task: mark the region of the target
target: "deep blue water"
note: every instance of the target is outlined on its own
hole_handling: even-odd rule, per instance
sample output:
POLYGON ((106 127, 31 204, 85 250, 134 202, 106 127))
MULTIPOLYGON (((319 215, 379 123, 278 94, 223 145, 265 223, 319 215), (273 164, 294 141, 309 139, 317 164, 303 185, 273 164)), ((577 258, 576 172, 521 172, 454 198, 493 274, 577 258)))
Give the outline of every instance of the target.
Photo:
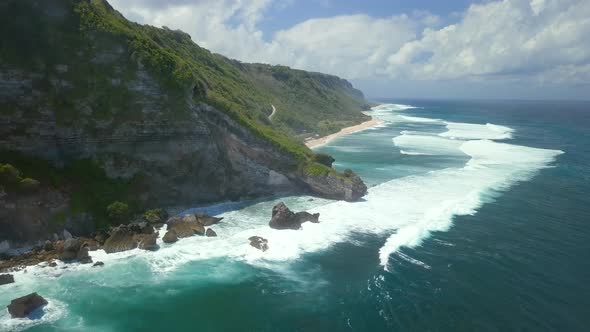
MULTIPOLYGON (((375 115, 387 120, 381 127, 342 137, 317 150, 332 154, 337 159, 336 168, 352 168, 373 187, 365 203, 333 204, 326 200, 297 197, 283 198, 292 209, 318 209, 322 223, 293 233, 274 233, 266 229, 271 207, 278 199, 215 207, 214 211, 225 211, 224 225, 218 227, 219 239, 188 239, 154 253, 129 253, 112 258, 99 254, 94 258, 107 262, 104 269, 74 267, 67 270, 40 268, 16 276, 18 282, 0 295, 0 303, 34 290, 51 300, 43 318, 33 323, 0 318, 0 329, 117 331, 203 330, 209 331, 590 331, 590 110, 590 102, 516 101, 440 101, 395 99, 380 102, 411 105, 417 108, 394 111, 386 109, 375 115), (509 139, 493 138, 491 142, 475 137, 468 139, 439 136, 450 122, 512 127, 509 139), (266 236, 272 249, 263 254, 248 247, 244 240, 253 233, 266 236), (386 243, 404 244, 390 253, 386 243), (467 167, 474 154, 481 163, 467 167), (447 206, 454 212, 447 218, 447 206)), ((466 130, 463 135, 490 135, 503 132, 503 127, 484 127, 466 130)))

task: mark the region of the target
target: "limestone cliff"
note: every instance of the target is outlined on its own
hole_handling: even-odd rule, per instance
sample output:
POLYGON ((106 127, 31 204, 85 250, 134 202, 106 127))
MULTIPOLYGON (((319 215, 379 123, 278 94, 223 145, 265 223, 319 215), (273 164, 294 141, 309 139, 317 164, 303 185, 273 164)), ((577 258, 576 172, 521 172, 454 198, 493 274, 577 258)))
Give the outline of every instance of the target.
POLYGON ((27 218, 17 217, 30 209, 24 201, 41 201, 35 212, 40 227, 22 236, 23 240, 39 237, 59 212, 59 225, 76 223, 81 220, 101 218, 107 202, 127 199, 138 212, 142 207, 200 203, 285 192, 309 192, 336 199, 355 199, 365 194, 366 188, 360 179, 347 177, 313 161, 313 152, 294 139, 294 135, 322 133, 365 120, 361 110, 365 104, 362 94, 347 82, 333 76, 268 66, 243 64, 209 52, 194 44, 185 33, 135 24, 126 20, 104 0, 6 0, 0 6, 0 163, 13 163, 41 181, 41 192, 31 193, 3 191, 0 204, 5 208, 0 215, 0 240, 27 218), (324 116, 331 124, 320 128, 309 125, 322 117, 321 105, 324 97, 334 104, 324 116), (282 93, 286 88, 308 96, 296 105, 282 93), (297 123, 290 122, 306 106, 317 113, 297 123), (280 106, 275 124, 268 120, 271 103, 280 106), (264 76, 281 83, 271 89, 260 82, 264 76), (82 169, 71 165, 79 165, 80 160, 88 161, 94 166, 82 169), (336 106, 343 110, 340 118, 333 110, 336 106), (324 170, 319 174, 310 174, 310 168, 324 170))

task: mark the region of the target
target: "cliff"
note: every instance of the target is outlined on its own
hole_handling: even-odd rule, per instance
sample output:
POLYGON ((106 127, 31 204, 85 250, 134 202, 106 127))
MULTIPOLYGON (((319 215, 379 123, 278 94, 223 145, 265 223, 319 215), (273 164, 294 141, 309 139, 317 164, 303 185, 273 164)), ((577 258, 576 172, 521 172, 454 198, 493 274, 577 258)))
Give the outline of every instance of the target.
POLYGON ((290 69, 286 67, 239 63, 198 47, 184 32, 139 25, 128 21, 103 0, 55 0, 37 1, 7 0, 0 5, 0 162, 15 166, 22 175, 39 182, 38 188, 25 192, 0 182, 0 239, 11 238, 22 241, 42 238, 45 233, 65 227, 83 233, 113 222, 105 211, 107 205, 115 201, 125 201, 135 213, 147 207, 201 203, 286 192, 306 192, 337 199, 358 199, 367 189, 357 175, 344 175, 314 161, 314 154, 297 140, 307 135, 325 134, 367 119, 360 111, 366 104, 361 93, 346 81, 333 76, 290 69), (269 121, 272 105, 276 106, 277 114, 269 121))

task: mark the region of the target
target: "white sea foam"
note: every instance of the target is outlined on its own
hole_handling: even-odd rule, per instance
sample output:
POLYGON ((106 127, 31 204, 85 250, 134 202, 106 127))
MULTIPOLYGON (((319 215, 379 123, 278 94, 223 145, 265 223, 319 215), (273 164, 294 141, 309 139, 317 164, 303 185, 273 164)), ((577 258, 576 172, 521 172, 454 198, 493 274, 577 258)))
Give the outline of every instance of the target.
POLYGON ((456 139, 491 139, 493 140, 508 139, 512 138, 512 134, 514 130, 508 127, 491 124, 484 124, 486 125, 477 124, 461 123, 447 122, 446 124, 448 131, 440 134, 440 136, 456 139))
POLYGON ((411 109, 416 109, 417 107, 409 105, 401 104, 382 104, 371 108, 372 110, 377 111, 385 110, 388 111, 401 111, 411 109))
POLYGON ((442 123, 443 121, 438 119, 434 119, 428 118, 419 117, 407 116, 399 115, 398 118, 404 121, 408 122, 427 123, 442 123))
POLYGON ((405 134, 405 133, 392 139, 395 146, 399 147, 402 154, 415 155, 465 155, 459 148, 463 141, 459 141, 432 135, 405 134))

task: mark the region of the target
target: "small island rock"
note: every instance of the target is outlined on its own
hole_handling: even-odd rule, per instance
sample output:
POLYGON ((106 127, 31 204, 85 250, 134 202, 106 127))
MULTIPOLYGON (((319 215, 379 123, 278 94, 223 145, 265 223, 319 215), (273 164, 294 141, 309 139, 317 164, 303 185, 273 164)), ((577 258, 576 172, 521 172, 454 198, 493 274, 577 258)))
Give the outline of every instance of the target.
POLYGON ((11 301, 10 305, 7 306, 9 312, 13 318, 23 318, 27 316, 32 312, 48 303, 45 299, 36 293, 31 293, 31 294, 15 299, 11 301))

